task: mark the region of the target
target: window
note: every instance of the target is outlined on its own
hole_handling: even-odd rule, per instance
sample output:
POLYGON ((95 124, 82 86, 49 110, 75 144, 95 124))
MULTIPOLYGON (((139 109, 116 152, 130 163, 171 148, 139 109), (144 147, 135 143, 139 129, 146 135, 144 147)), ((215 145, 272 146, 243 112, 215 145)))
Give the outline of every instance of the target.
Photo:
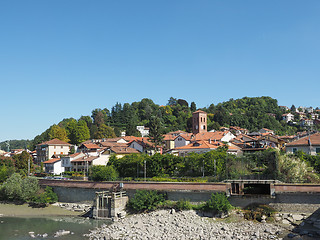
POLYGON ((294 154, 297 150, 297 148, 293 148, 292 151, 294 154))
POLYGON ((316 153, 319 154, 320 154, 320 148, 316 148, 316 153))
POLYGON ((63 146, 61 146, 61 149, 63 149, 63 146))
POLYGON ((54 149, 56 149, 56 146, 54 146, 54 149))

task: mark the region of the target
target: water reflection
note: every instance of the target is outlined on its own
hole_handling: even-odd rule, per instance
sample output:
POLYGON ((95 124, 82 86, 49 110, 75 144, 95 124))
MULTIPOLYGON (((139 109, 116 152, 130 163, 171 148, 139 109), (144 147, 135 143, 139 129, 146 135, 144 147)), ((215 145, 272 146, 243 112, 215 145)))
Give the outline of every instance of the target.
POLYGON ((42 235, 46 233, 49 235, 45 239, 74 240, 83 239, 89 239, 83 236, 83 234, 88 233, 90 229, 95 229, 93 228, 99 227, 104 224, 110 224, 110 221, 102 220, 96 220, 88 219, 80 217, 56 217, 36 218, 28 217, 30 218, 14 217, 0 217, 0 240, 22 240, 39 239, 43 239, 42 235), (55 233, 60 230, 70 231, 70 234, 56 238, 54 237, 55 233), (28 232, 34 232, 36 238, 32 238, 28 232), (40 236, 36 236, 39 234, 40 236))

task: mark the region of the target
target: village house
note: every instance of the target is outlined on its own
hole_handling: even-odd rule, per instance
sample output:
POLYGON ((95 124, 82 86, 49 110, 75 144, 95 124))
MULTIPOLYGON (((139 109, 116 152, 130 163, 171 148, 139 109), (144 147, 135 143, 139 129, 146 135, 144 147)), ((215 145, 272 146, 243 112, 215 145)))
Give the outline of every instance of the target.
POLYGON ((63 166, 62 168, 61 159, 59 158, 53 158, 43 162, 45 170, 45 173, 50 174, 58 175, 64 172, 65 170, 63 166))
POLYGON ((62 156, 61 159, 61 165, 65 170, 66 171, 73 171, 73 166, 71 162, 76 159, 81 158, 85 156, 85 153, 81 152, 79 152, 65 156, 62 156))
POLYGON ((71 144, 65 142, 58 139, 52 139, 52 140, 44 142, 41 143, 36 146, 37 156, 35 164, 39 164, 42 162, 44 162, 52 158, 56 158, 63 155, 68 155, 70 150, 71 144))
POLYGON ((290 113, 285 113, 287 114, 283 114, 282 117, 283 120, 287 122, 285 123, 287 123, 294 120, 294 115, 290 113))
POLYGON ((307 136, 304 137, 292 142, 287 144, 286 147, 286 153, 294 153, 298 151, 302 151, 308 154, 313 155, 320 154, 320 133, 314 133, 314 134, 307 136))

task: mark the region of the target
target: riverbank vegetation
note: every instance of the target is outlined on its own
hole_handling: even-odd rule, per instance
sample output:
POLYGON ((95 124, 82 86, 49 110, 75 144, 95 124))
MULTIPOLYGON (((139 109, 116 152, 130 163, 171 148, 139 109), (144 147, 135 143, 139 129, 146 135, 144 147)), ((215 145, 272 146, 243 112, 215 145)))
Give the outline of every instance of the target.
POLYGON ((47 203, 53 203, 58 200, 57 196, 52 190, 52 188, 48 187, 44 190, 40 188, 37 178, 33 177, 23 177, 18 173, 14 173, 8 178, 0 186, 0 200, 5 201, 13 202, 21 204, 22 203, 28 203, 33 206, 46 206, 47 203))
POLYGON ((198 204, 192 204, 189 200, 181 199, 175 202, 167 200, 165 194, 156 191, 150 190, 137 190, 133 198, 130 198, 127 207, 128 211, 134 213, 149 212, 157 209, 161 209, 165 208, 174 209, 179 211, 184 210, 198 210, 212 213, 213 214, 227 214, 233 207, 228 200, 227 196, 223 193, 213 193, 208 201, 204 203, 198 204))
MULTIPOLYGON (((167 154, 163 155, 157 154, 151 156, 143 154, 135 154, 124 156, 121 160, 112 155, 107 165, 113 170, 110 173, 110 178, 115 179, 118 174, 118 180, 127 181, 155 181, 190 182, 215 182, 222 181, 226 179, 239 179, 243 178, 252 179, 274 179, 289 183, 319 183, 320 160, 320 156, 311 156, 298 151, 295 155, 288 155, 277 150, 271 149, 241 156, 232 155, 227 153, 226 148, 220 148, 216 150, 201 154, 192 153, 184 157, 181 157, 167 154)), ((91 168, 90 174, 91 178, 97 180, 108 180, 101 175, 103 167, 99 168, 91 168)))

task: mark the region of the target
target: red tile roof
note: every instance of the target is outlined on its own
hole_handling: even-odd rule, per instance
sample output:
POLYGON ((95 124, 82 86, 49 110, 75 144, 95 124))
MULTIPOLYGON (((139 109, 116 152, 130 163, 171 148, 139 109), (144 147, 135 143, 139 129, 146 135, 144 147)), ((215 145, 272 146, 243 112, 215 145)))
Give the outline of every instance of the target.
POLYGON ((54 159, 50 159, 42 163, 46 164, 50 164, 55 163, 61 160, 60 158, 52 158, 54 159))
POLYGON ((88 149, 99 149, 100 148, 97 144, 91 143, 87 143, 85 144, 81 144, 84 146, 88 149))
POLYGON ((305 146, 316 145, 320 145, 320 133, 316 133, 309 136, 306 136, 300 139, 287 144, 286 146, 305 146))
POLYGON ((118 154, 127 154, 140 153, 139 151, 133 148, 129 147, 125 147, 113 146, 115 147, 111 147, 110 150, 115 153, 118 154))
POLYGON ((53 140, 46 141, 39 144, 37 145, 66 145, 70 146, 71 144, 65 142, 58 139, 51 139, 53 140))
POLYGON ((70 161, 73 162, 91 162, 99 157, 96 156, 86 157, 87 156, 79 158, 72 160, 70 161))

